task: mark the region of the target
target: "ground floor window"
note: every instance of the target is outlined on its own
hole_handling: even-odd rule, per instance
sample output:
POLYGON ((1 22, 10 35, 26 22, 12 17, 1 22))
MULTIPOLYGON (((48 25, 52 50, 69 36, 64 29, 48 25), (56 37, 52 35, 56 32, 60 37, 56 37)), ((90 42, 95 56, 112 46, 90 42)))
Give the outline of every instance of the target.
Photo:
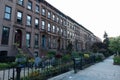
POLYGON ((0 51, 0 56, 7 56, 8 52, 9 51, 0 51))
POLYGON ((2 37, 1 44, 8 45, 9 39, 9 34, 10 28, 6 27, 3 27, 2 32, 2 37))

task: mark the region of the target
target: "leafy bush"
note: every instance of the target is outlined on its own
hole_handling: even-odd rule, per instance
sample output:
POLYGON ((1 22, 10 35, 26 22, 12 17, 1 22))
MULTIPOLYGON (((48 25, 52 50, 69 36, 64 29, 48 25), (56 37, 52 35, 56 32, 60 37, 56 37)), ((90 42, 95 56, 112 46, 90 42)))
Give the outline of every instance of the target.
POLYGON ((95 56, 95 60, 98 61, 102 61, 105 57, 102 53, 96 53, 95 56))
POLYGON ((114 64, 119 64, 120 66, 120 56, 114 56, 113 61, 114 59, 114 64))
POLYGON ((10 56, 6 56, 2 57, 1 55, 0 59, 0 63, 4 63, 13 62, 15 61, 15 57, 10 56))
POLYGON ((51 58, 55 56, 56 55, 56 51, 50 50, 52 51, 48 51, 48 55, 47 53, 48 58, 51 58))
POLYGON ((78 52, 74 51, 73 50, 72 55, 73 58, 78 57, 80 56, 78 52))
POLYGON ((3 69, 4 69, 16 66, 18 64, 14 62, 11 63, 0 63, 0 70, 3 69))
POLYGON ((89 58, 91 56, 89 54, 85 53, 84 56, 84 58, 89 58))
POLYGON ((65 62, 70 60, 71 58, 72 57, 68 54, 64 54, 66 55, 63 55, 62 60, 65 61, 65 62))

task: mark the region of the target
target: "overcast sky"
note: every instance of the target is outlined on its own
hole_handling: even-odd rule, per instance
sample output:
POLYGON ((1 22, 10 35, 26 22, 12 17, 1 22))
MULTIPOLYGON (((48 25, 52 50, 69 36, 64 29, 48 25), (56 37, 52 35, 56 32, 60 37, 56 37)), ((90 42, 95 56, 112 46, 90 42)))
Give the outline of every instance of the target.
POLYGON ((105 31, 106 31, 109 37, 115 37, 120 35, 120 27, 119 29, 120 25, 120 0, 45 0, 55 7, 65 14, 69 16, 89 30, 94 33, 94 34, 102 39, 103 39, 104 30, 105 31))

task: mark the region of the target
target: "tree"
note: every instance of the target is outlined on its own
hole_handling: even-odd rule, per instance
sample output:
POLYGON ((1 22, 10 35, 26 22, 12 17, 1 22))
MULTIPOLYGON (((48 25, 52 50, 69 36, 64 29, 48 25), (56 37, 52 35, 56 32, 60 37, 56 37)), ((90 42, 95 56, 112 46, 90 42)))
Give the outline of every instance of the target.
POLYGON ((120 54, 120 36, 114 38, 110 38, 109 42, 110 41, 109 45, 109 49, 114 52, 116 53, 119 52, 120 54))
POLYGON ((108 52, 109 40, 108 35, 105 31, 104 35, 104 39, 105 38, 103 42, 104 45, 105 43, 105 47, 104 47, 108 52))
POLYGON ((104 49, 105 48, 105 44, 104 44, 101 42, 98 42, 94 43, 91 47, 92 51, 94 52, 98 52, 104 49))

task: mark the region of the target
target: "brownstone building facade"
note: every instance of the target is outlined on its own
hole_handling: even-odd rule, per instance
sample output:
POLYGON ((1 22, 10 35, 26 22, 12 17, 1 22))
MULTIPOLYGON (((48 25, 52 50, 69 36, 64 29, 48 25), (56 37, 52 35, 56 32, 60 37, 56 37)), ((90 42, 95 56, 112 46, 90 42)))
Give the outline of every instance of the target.
POLYGON ((57 9, 47 2, 42 0, 0 0, 0 15, 1 13, 0 20, 0 54, 1 56, 5 55, 8 56, 12 56, 16 55, 16 50, 14 46, 14 43, 19 43, 19 47, 25 52, 32 55, 37 54, 41 55, 42 56, 46 54, 46 51, 50 50, 63 51, 65 50, 67 45, 68 45, 68 41, 72 42, 73 46, 74 46, 74 50, 79 51, 83 50, 84 49, 89 50, 90 44, 91 46, 93 42, 100 41, 94 34, 78 23, 57 9))

